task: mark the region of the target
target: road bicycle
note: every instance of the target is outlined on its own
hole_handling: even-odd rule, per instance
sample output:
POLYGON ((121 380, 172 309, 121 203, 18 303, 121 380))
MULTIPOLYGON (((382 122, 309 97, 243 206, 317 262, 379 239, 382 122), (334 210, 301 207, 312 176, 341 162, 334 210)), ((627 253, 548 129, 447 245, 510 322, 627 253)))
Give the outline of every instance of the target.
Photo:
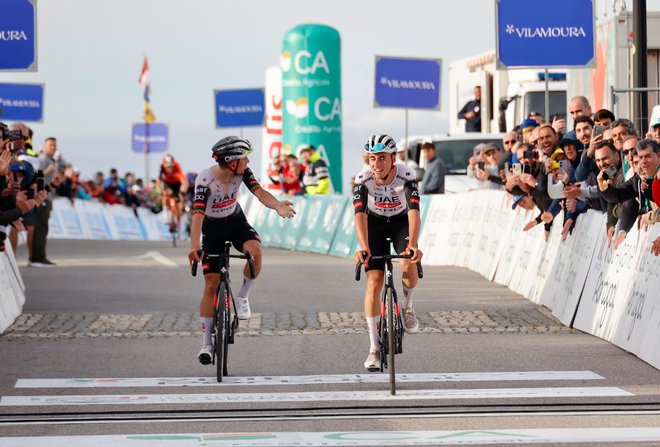
MULTIPOLYGON (((390 394, 395 396, 396 392, 395 369, 395 354, 400 354, 403 352, 402 345, 404 332, 404 328, 396 292, 394 285, 392 259, 410 259, 413 255, 393 255, 389 255, 375 256, 371 256, 370 260, 382 260, 386 263, 384 272, 385 280, 381 297, 381 314, 378 326, 378 332, 380 348, 380 372, 383 372, 385 368, 389 369, 389 376, 390 394)), ((355 277, 356 281, 360 280, 362 265, 360 262, 356 264, 355 277)), ((423 277, 423 270, 421 264, 417 263, 417 271, 419 279, 423 277)), ((387 240, 391 245, 391 240, 387 240)))
MULTIPOLYGON (((234 297, 230 287, 229 268, 229 258, 247 259, 251 278, 255 277, 254 259, 248 251, 244 254, 230 255, 231 242, 226 241, 220 254, 206 254, 207 259, 220 258, 220 277, 214 297, 214 324, 212 340, 213 352, 211 363, 216 366, 217 381, 222 382, 223 376, 228 376, 228 345, 234 343, 234 337, 239 325, 234 297)), ((198 263, 194 262, 191 269, 192 276, 196 276, 198 263)), ((201 249, 197 254, 201 256, 201 249)))

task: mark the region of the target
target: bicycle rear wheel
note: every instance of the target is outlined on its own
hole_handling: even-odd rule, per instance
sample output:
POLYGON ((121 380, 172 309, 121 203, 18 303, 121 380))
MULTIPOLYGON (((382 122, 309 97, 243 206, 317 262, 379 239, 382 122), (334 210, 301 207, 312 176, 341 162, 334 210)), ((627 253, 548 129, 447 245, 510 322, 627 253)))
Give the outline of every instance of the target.
POLYGON ((395 363, 396 345, 395 334, 396 328, 394 307, 393 290, 389 286, 386 290, 387 325, 387 342, 388 348, 387 359, 389 372, 390 392, 391 396, 396 394, 395 369, 395 363))
POLYGON ((227 294, 226 285, 221 281, 218 286, 217 303, 215 313, 215 318, 214 322, 215 326, 215 337, 214 341, 215 347, 215 360, 217 381, 222 382, 223 373, 226 371, 226 356, 227 347, 226 342, 227 338, 226 313, 227 294))

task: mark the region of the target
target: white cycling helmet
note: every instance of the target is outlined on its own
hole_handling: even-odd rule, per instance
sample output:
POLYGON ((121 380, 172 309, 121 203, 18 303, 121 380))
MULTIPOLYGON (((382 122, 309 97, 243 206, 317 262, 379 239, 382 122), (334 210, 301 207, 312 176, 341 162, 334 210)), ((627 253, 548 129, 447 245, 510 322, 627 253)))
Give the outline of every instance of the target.
POLYGON ((364 151, 368 153, 378 153, 382 152, 391 153, 396 153, 397 149, 396 144, 393 138, 388 135, 383 134, 379 135, 373 135, 369 138, 364 146, 364 151))

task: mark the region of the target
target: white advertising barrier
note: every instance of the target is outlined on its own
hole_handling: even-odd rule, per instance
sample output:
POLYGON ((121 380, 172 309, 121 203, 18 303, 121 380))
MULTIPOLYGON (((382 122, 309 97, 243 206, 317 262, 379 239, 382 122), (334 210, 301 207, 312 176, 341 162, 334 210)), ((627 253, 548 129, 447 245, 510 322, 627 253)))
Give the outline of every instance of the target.
POLYGON ((620 247, 614 251, 614 245, 608 248, 605 238, 601 239, 585 284, 574 323, 574 327, 609 341, 613 341, 614 334, 619 323, 625 313, 627 291, 635 275, 635 271, 640 250, 637 240, 638 236, 637 230, 633 229, 620 247))
MULTIPOLYGON (((551 276, 554 269, 554 265, 557 261, 557 255, 560 245, 560 235, 562 230, 560 225, 553 225, 551 229, 548 237, 539 256, 538 263, 538 268, 535 276, 536 278, 532 285, 528 299, 537 304, 540 304, 542 294, 548 281, 555 281, 551 276)), ((543 224, 540 224, 539 227, 543 233, 543 237, 545 240, 545 229, 543 224)))
POLYGON ((154 214, 151 210, 144 208, 138 208, 138 214, 139 220, 146 234, 146 240, 151 241, 169 241, 172 239, 172 235, 170 234, 168 225, 163 220, 163 214, 154 214))
POLYGON ((615 343, 619 344, 620 336, 636 340, 642 333, 638 356, 660 370, 660 292, 660 257, 652 255, 650 248, 653 241, 660 237, 660 227, 657 223, 655 227, 649 231, 646 241, 643 245, 641 260, 639 264, 638 271, 629 301, 626 307, 626 324, 622 325, 623 330, 620 335, 618 330, 615 339, 615 343))
POLYGON ((505 233, 501 234, 506 240, 503 252, 499 260, 494 278, 495 282, 503 285, 508 286, 524 249, 523 244, 525 236, 522 230, 531 217, 532 213, 521 209, 517 207, 516 211, 510 211, 513 215, 513 220, 510 226, 505 233))
POLYGON ((111 235, 111 239, 118 240, 146 240, 146 232, 134 214, 133 210, 128 207, 120 205, 104 205, 103 211, 109 231, 111 235))
MULTIPOLYGON (((510 289, 525 296, 529 296, 538 271, 540 260, 546 244, 544 233, 544 227, 541 223, 526 232, 524 228, 528 223, 533 221, 540 213, 539 209, 527 210, 517 207, 517 211, 520 217, 515 219, 511 231, 520 233, 516 238, 520 249, 514 254, 509 285, 510 289)), ((510 203, 507 207, 506 213, 511 209, 510 203)), ((508 252, 506 256, 508 259, 508 252)))
POLYGON ((487 252, 487 256, 480 261, 479 271, 483 276, 493 282, 498 266, 503 255, 508 246, 509 240, 509 233, 514 223, 516 215, 510 208, 511 203, 507 195, 499 193, 500 196, 498 200, 493 199, 493 206, 492 211, 496 219, 494 223, 492 236, 488 243, 487 252))
POLYGON ((11 244, 7 243, 5 251, 0 253, 0 334, 4 332, 14 321, 21 313, 25 301, 24 288, 24 284, 17 266, 13 252, 11 248, 11 244))
POLYGON ((482 233, 489 231, 483 223, 485 221, 487 210, 487 196, 476 193, 473 193, 472 206, 468 213, 467 219, 468 223, 465 227, 460 243, 460 254, 457 258, 457 265, 476 270, 476 259, 479 254, 479 243, 482 233))
MULTIPOLYGON (((540 303, 551 309, 553 314, 567 326, 571 325, 591 265, 594 252, 605 234, 604 215, 593 210, 579 216, 572 235, 569 235, 565 241, 561 243, 556 258, 555 267, 550 275, 551 280, 547 282, 541 295, 540 303)), ((561 220, 557 220, 556 225, 560 227, 561 220)))
POLYGON ((502 214, 502 202, 503 196, 496 191, 484 191, 484 195, 479 198, 483 201, 486 208, 482 226, 478 225, 481 229, 475 249, 470 257, 469 268, 478 272, 487 279, 492 280, 491 271, 494 273, 495 269, 490 267, 497 265, 501 251, 499 248, 502 242, 501 233, 494 231, 502 214))
POLYGON ((431 265, 453 265, 451 257, 452 253, 449 248, 450 242, 452 235, 453 220, 455 213, 455 207, 458 202, 456 195, 435 195, 431 201, 426 219, 422 224, 422 233, 419 238, 424 242, 420 247, 424 254, 424 263, 431 265))
MULTIPOLYGON (((62 238, 69 239, 85 239, 86 237, 78 217, 78 215, 73 205, 70 200, 63 198, 58 198, 53 201, 53 209, 57 219, 61 225, 62 238)), ((50 220, 49 222, 49 234, 50 232, 50 220)))
POLYGON ((63 199, 56 199, 53 203, 49 219, 48 226, 49 224, 48 238, 57 239, 62 239, 66 238, 66 236, 60 215, 59 211, 60 207, 56 203, 63 199))
POLYGON ((75 210, 85 238, 87 239, 100 240, 106 240, 110 239, 110 232, 103 213, 103 206, 101 203, 90 201, 78 200, 74 202, 74 210, 75 210))

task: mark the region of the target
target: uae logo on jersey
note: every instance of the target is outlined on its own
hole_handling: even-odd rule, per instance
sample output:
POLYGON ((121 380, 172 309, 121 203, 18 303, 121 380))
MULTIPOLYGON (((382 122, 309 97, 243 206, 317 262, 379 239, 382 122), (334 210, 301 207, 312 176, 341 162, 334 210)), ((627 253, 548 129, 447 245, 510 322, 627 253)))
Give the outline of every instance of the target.
POLYGON ((380 197, 374 197, 374 205, 379 208, 388 209, 396 208, 401 205, 401 201, 396 197, 391 197, 384 196, 380 197))

